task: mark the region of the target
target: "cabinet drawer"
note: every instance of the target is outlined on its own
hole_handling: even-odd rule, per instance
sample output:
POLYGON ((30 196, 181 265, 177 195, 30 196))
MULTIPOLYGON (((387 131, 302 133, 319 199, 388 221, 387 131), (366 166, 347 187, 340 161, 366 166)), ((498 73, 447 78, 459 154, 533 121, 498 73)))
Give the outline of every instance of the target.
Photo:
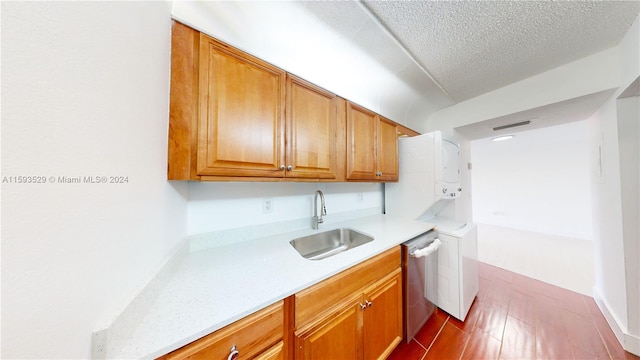
POLYGON ((284 352, 283 354, 284 345, 283 341, 280 341, 279 343, 273 346, 269 349, 260 354, 253 359, 254 360, 283 360, 284 358, 284 352))
POLYGON ((278 351, 269 348, 273 346, 277 347, 277 343, 283 339, 283 323, 284 319, 283 302, 281 301, 244 318, 219 330, 191 343, 164 356, 160 359, 197 359, 226 360, 234 345, 239 353, 238 359, 250 359, 258 355, 263 356, 270 355, 262 359, 278 359, 278 351))
POLYGON ((295 295, 295 327, 299 328, 310 321, 317 318, 323 311, 330 308, 340 300, 357 292, 367 285, 383 277, 389 273, 400 267, 400 247, 397 246, 389 250, 342 272, 324 281, 306 289, 300 292, 295 295))

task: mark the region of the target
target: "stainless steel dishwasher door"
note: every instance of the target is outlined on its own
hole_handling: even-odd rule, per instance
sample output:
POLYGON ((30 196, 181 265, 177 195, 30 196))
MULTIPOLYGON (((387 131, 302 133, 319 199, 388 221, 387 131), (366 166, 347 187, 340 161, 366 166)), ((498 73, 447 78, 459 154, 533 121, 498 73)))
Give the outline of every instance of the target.
POLYGON ((422 257, 416 257, 412 255, 414 251, 423 249, 431 244, 438 236, 437 231, 432 230, 402 244, 403 289, 404 293, 404 306, 403 310, 404 318, 404 336, 407 343, 411 341, 415 335, 422 327, 433 313, 435 309, 434 300, 437 293, 437 272, 437 251, 422 257))

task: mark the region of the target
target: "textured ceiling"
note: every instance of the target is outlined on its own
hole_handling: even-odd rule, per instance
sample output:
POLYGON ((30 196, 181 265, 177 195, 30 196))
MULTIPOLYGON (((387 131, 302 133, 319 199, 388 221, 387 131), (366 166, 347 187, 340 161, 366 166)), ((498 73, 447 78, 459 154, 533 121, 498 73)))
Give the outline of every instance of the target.
POLYGON ((395 66, 391 47, 398 47, 409 54, 424 71, 423 79, 411 78, 414 83, 435 81, 453 101, 460 102, 617 45, 640 12, 640 1, 562 1, 558 2, 540 1, 368 1, 364 2, 322 2, 306 3, 308 9, 384 64, 395 66), (373 17, 386 36, 382 38, 380 29, 373 29, 368 17, 373 17))

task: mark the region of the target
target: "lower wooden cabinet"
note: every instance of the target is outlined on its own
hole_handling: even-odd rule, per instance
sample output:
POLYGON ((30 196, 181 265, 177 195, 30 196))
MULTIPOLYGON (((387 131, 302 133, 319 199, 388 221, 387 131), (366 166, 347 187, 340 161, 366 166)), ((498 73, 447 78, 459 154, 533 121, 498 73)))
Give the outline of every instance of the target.
POLYGON ((362 351, 361 312, 361 297, 346 299, 326 314, 320 322, 311 325, 296 332, 296 338, 295 342, 296 346, 295 359, 358 359, 362 351))
POLYGON ((365 291, 365 303, 367 307, 363 313, 363 323, 364 359, 385 359, 395 348, 402 341, 402 280, 400 270, 399 269, 365 291))
POLYGON ((335 276, 296 295, 296 313, 295 354, 296 360, 347 359, 385 359, 402 339, 402 288, 401 271, 399 265, 399 253, 395 249, 335 276), (335 293, 344 293, 344 289, 354 284, 363 283, 361 273, 378 272, 382 269, 388 273, 377 280, 366 284, 346 294, 338 301, 331 300, 335 293), (304 311, 310 306, 316 308, 321 307, 322 311, 312 313, 304 311))
POLYGON ((238 354, 237 360, 255 358, 263 360, 283 359, 282 355, 283 351, 284 321, 283 301, 280 301, 202 338, 159 358, 164 360, 183 359, 195 359, 226 360, 235 350, 238 354))
POLYGON ((284 345, 283 341, 280 341, 280 342, 267 350, 258 355, 253 359, 255 360, 284 360, 284 345))
POLYGON ((224 360, 228 359, 287 360, 291 359, 334 360, 362 360, 385 359, 402 340, 402 278, 400 266, 400 248, 395 247, 293 295, 159 358, 164 360, 185 359, 201 359, 224 360))

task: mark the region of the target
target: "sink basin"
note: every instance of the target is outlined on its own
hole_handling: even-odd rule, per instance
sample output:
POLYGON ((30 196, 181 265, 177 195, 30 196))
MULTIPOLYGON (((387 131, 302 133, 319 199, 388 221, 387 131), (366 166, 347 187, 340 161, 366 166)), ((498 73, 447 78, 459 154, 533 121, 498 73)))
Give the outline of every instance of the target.
POLYGON ((306 258, 312 260, 318 260, 326 258, 356 247, 374 240, 374 238, 370 236, 349 228, 340 228, 298 238, 289 242, 299 254, 306 258))

